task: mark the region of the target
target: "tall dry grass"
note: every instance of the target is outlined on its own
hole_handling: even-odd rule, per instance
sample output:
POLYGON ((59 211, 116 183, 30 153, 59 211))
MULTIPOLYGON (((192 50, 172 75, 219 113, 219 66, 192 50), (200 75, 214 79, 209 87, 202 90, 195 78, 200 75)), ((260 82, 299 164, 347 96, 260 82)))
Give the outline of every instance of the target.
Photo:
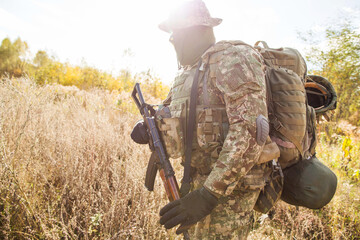
POLYGON ((158 223, 158 210, 164 199, 163 192, 148 193, 143 186, 143 182, 149 147, 134 145, 129 136, 132 126, 138 117, 127 113, 123 108, 131 108, 131 98, 125 93, 121 97, 123 109, 117 109, 118 95, 99 90, 81 91, 74 87, 65 87, 57 85, 39 87, 25 79, 11 80, 3 79, 0 84, 0 235, 1 239, 148 239, 166 238, 167 234, 158 223))
MULTIPOLYGON (((172 231, 166 232, 158 222, 158 214, 160 207, 166 203, 166 197, 159 180, 156 181, 155 192, 149 192, 145 189, 143 181, 149 153, 148 147, 134 144, 129 136, 132 126, 139 117, 129 95, 125 93, 119 95, 101 90, 81 91, 74 87, 65 87, 57 85, 37 86, 27 79, 8 80, 4 78, 0 83, 0 239, 181 239, 172 231)), ((280 202, 273 214, 271 221, 258 214, 249 239, 355 239, 360 236, 359 223, 359 184, 350 181, 342 172, 338 172, 339 180, 338 190, 333 201, 322 210, 299 209, 280 202)), ((341 152, 341 148, 335 145, 329 147, 324 143, 320 143, 319 158, 326 160, 329 165, 341 152)), ((179 165, 176 167, 179 176, 179 165)))

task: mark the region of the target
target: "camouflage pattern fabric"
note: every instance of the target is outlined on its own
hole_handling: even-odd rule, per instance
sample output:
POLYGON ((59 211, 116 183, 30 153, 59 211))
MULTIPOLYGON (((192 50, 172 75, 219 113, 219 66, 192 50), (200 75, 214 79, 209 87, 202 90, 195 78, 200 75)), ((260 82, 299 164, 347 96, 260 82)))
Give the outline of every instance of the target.
POLYGON ((256 118, 261 114, 267 117, 266 92, 264 70, 262 59, 256 51, 250 47, 245 45, 233 45, 229 46, 230 43, 224 43, 228 47, 224 50, 215 70, 217 75, 213 80, 215 85, 223 95, 225 103, 229 124, 229 130, 223 145, 219 156, 210 174, 204 184, 207 189, 220 195, 230 195, 238 183, 240 179, 244 177, 257 162, 264 146, 259 146, 256 142, 256 118))
MULTIPOLYGON (((224 197, 220 197, 218 206, 205 218, 190 229, 191 239, 246 239, 251 229, 253 218, 253 208, 260 193, 260 189, 252 190, 248 190, 236 188, 231 195, 224 197)), ((198 176, 194 179, 194 189, 200 188, 208 176, 198 176)))
MULTIPOLYGON (((264 146, 259 146, 256 141, 256 118, 261 114, 267 117, 266 91, 263 62, 261 57, 256 50, 240 42, 230 42, 222 41, 210 48, 202 57, 204 63, 208 66, 203 79, 199 84, 198 95, 198 103, 196 113, 197 125, 193 147, 191 162, 191 166, 197 170, 197 174, 193 177, 195 189, 203 186, 219 197, 220 204, 214 209, 210 215, 201 221, 191 230, 193 234, 192 239, 245 239, 250 229, 252 212, 261 188, 266 184, 261 174, 264 170, 264 164, 256 165, 264 146)), ((189 66, 176 77, 166 102, 170 104, 171 117, 179 119, 185 130, 188 114, 188 107, 191 87, 196 66, 189 66)), ((173 141, 183 141, 184 137, 170 140, 173 141)), ((184 151, 181 155, 184 162, 184 151)))

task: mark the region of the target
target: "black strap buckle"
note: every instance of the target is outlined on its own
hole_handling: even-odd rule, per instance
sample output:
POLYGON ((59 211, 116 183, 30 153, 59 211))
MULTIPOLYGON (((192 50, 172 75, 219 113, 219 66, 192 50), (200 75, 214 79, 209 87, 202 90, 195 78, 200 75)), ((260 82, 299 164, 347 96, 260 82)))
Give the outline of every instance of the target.
POLYGON ((281 174, 279 175, 283 178, 284 177, 283 172, 281 166, 279 162, 275 161, 275 160, 274 158, 271 162, 272 170, 272 178, 276 176, 276 174, 281 174))

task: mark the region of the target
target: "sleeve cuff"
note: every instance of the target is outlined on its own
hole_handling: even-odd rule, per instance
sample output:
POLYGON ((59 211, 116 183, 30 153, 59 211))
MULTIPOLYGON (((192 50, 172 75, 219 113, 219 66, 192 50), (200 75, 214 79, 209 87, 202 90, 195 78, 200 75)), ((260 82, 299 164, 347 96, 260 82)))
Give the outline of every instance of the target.
POLYGON ((222 191, 218 191, 215 189, 211 188, 211 186, 207 186, 206 183, 206 181, 203 186, 203 187, 209 191, 210 193, 218 198, 222 197, 223 196, 225 195, 221 193, 223 192, 222 191))

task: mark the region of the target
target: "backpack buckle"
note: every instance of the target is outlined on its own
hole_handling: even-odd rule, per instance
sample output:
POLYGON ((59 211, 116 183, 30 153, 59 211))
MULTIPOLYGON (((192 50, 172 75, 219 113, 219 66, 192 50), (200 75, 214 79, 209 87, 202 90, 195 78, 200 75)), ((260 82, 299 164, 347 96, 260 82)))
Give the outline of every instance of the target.
POLYGON ((271 163, 272 169, 272 175, 277 173, 281 174, 280 175, 282 179, 284 177, 282 169, 280 164, 278 164, 280 163, 274 160, 276 159, 274 159, 271 161, 272 165, 271 163))
POLYGON ((277 119, 275 121, 274 119, 273 125, 276 131, 280 131, 280 129, 284 127, 283 126, 277 119))

